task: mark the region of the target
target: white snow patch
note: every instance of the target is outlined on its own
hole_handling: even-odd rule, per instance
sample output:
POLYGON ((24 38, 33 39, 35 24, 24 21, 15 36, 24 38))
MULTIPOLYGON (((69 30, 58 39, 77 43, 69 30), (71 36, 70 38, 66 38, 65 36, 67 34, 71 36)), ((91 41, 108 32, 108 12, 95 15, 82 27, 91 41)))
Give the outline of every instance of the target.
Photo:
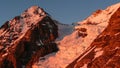
POLYGON ((103 48, 96 48, 94 51, 96 52, 101 50, 103 48))
POLYGON ((104 51, 97 51, 95 54, 94 59, 102 55, 104 51))
POLYGON ((104 51, 102 51, 102 48, 97 48, 94 50, 95 54, 94 59, 102 55, 104 51))
POLYGON ((4 57, 5 57, 9 54, 7 53, 6 53, 1 56, 4 57))
POLYGON ((93 47, 88 50, 86 50, 85 54, 76 61, 78 62, 82 59, 89 53, 97 46, 95 46, 93 47))
POLYGON ((119 32, 114 35, 116 36, 120 34, 120 32, 119 32))

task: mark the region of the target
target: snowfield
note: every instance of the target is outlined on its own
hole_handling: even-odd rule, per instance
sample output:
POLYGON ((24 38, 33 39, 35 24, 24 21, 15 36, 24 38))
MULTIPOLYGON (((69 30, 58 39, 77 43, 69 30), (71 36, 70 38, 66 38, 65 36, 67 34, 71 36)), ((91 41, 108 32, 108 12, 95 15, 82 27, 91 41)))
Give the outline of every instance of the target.
MULTIPOLYGON (((109 7, 104 10, 99 10, 95 12, 90 16, 86 19, 77 23, 80 24, 74 27, 75 28, 69 27, 64 27, 63 25, 59 25, 58 24, 59 28, 60 37, 64 37, 63 39, 58 42, 59 51, 56 53, 51 54, 41 58, 44 58, 44 60, 37 62, 33 65, 33 68, 64 68, 76 58, 88 48, 88 47, 97 36, 107 27, 108 23, 110 18, 114 13, 120 6, 120 3, 113 5, 109 7), (70 30, 74 30, 73 32, 70 30), (67 31, 68 33, 67 35, 66 33, 67 31), (65 32, 65 35, 64 33, 65 32)), ((102 55, 102 52, 101 53, 102 55)), ((96 56, 97 58, 97 55, 96 56)))

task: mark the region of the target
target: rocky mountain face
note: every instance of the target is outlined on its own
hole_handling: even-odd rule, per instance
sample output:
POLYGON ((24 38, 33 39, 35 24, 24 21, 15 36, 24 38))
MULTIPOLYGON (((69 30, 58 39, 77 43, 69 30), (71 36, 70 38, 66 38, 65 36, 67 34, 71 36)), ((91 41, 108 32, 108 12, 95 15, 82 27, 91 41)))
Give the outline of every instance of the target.
POLYGON ((86 50, 84 53, 83 53, 76 59, 70 64, 65 68, 120 68, 120 6, 118 6, 118 8, 111 17, 108 23, 108 25, 102 33, 98 36, 97 37, 92 43, 86 50))
POLYGON ((105 10, 98 10, 93 13, 89 17, 84 20, 80 22, 78 22, 78 25, 74 27, 74 31, 70 34, 66 36, 58 43, 59 51, 55 54, 53 54, 48 57, 45 56, 45 57, 42 58, 46 58, 42 61, 37 62, 34 66, 37 68, 64 68, 71 63, 85 51, 86 51, 86 50, 92 43, 97 36, 103 32, 103 30, 107 27, 108 23, 111 19, 111 18, 115 13, 120 6, 120 3, 107 7, 105 10))
POLYGON ((54 52, 58 51, 58 48, 55 42, 54 42, 55 40, 58 36, 58 27, 47 13, 41 8, 37 6, 32 6, 24 12, 19 16, 17 16, 11 20, 9 21, 8 21, 0 27, 0 68, 24 68, 24 67, 28 68, 32 68, 32 64, 38 60, 39 58, 40 57, 48 54, 54 52))

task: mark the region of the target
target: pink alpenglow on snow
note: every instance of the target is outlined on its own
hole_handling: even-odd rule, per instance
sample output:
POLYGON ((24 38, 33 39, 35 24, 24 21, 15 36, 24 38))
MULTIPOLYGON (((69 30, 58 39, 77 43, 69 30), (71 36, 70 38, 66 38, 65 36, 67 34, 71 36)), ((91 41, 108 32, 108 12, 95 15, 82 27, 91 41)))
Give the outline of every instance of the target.
MULTIPOLYGON (((51 56, 46 58, 44 61, 40 61, 33 66, 37 66, 36 65, 39 67, 37 68, 64 68, 68 65, 80 55, 85 51, 89 49, 90 48, 88 48, 97 36, 102 33, 105 28, 107 27, 108 23, 109 22, 111 17, 117 10, 120 6, 120 3, 117 3, 117 4, 110 6, 104 10, 98 10, 91 15, 86 19, 77 23, 80 25, 75 26, 73 30, 75 30, 72 33, 66 36, 60 41, 58 43, 59 51, 55 54, 51 56), (39 65, 37 65, 38 63, 39 65)), ((95 57, 98 57, 102 55, 103 53, 103 51, 98 49, 98 51, 96 48, 96 52, 95 57)), ((85 53, 83 57, 85 56, 94 49, 95 48, 91 49, 86 54, 85 53)), ((86 67, 86 65, 83 66, 86 67)))

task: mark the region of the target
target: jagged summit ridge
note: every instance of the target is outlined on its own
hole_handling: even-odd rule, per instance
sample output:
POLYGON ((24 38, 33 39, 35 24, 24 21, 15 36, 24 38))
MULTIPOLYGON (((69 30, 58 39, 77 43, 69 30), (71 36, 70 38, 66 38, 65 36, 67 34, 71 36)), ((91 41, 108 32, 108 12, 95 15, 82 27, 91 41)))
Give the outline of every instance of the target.
MULTIPOLYGON (((14 38, 18 38, 17 37, 24 34, 30 29, 34 26, 42 19, 46 16, 45 12, 42 10, 44 9, 42 9, 37 6, 33 6, 31 7, 19 16, 17 16, 13 19, 9 21, 7 21, 5 27, 6 25, 6 28, 2 28, 0 31, 1 34, 0 35, 2 38, 5 34, 6 37, 6 34, 8 38, 9 37, 9 41, 10 39, 13 40, 11 39, 13 35, 17 36, 14 38), (7 30, 5 29, 10 28, 7 30), (9 34, 10 36, 8 36, 9 34)), ((2 40, 2 41, 7 42, 8 40, 4 41, 6 40, 2 40)), ((4 27, 4 26, 5 25, 1 26, 4 27)))
POLYGON ((33 22, 29 22, 35 24, 35 22, 40 20, 40 17, 42 17, 46 15, 46 12, 41 8, 37 6, 33 6, 29 8, 28 7, 28 11, 27 9, 23 14, 22 12, 21 17, 26 17, 25 21, 31 21, 33 22), (29 19, 27 19, 27 17, 28 15, 29 19))
POLYGON ((53 52, 56 52, 58 49, 56 45, 55 40, 58 36, 58 26, 55 24, 53 19, 41 8, 37 6, 33 6, 29 8, 19 16, 14 17, 14 18, 9 21, 5 22, 0 28, 0 68, 22 68, 22 66, 25 66, 27 68, 31 68, 33 63, 37 61, 39 58, 40 57, 53 52))
POLYGON ((110 16, 113 15, 116 10, 120 7, 120 3, 116 3, 118 4, 115 4, 106 8, 105 10, 101 10, 101 9, 94 12, 93 12, 91 16, 90 16, 86 19, 80 22, 77 23, 80 24, 94 24, 92 25, 98 24, 102 26, 105 26, 109 23, 106 23, 110 21, 108 20, 112 17, 110 16))

